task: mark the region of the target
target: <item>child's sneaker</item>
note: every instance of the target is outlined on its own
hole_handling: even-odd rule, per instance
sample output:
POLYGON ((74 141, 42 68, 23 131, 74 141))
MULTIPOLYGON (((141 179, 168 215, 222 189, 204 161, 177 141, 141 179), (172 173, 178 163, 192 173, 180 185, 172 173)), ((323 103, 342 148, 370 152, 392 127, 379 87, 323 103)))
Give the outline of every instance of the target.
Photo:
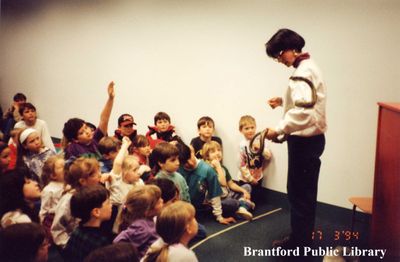
POLYGON ((254 210, 256 206, 256 204, 250 200, 247 200, 247 202, 249 206, 251 209, 252 210, 254 210))
POLYGON ((252 214, 243 207, 239 207, 239 208, 236 212, 236 214, 242 218, 244 218, 246 220, 252 220, 253 216, 252 214))
POLYGON ((244 198, 240 198, 239 200, 241 204, 245 205, 247 207, 252 210, 254 210, 256 205, 255 203, 250 200, 244 198))

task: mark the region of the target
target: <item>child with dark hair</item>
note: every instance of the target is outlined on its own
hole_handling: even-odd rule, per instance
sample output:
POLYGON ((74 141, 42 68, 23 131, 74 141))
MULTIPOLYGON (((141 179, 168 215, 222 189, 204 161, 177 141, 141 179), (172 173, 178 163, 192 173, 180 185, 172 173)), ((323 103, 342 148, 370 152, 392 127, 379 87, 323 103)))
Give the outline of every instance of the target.
MULTIPOLYGON (((159 187, 161 191, 161 199, 162 197, 164 203, 164 207, 165 207, 177 201, 179 201, 179 191, 175 184, 172 180, 164 178, 159 178, 152 181, 152 185, 153 184, 159 187)), ((196 241, 201 240, 207 237, 207 234, 205 226, 199 223, 198 224, 198 230, 197 234, 193 239, 193 241, 196 241)))
POLYGON ((179 167, 178 171, 186 180, 189 190, 191 202, 197 209, 204 209, 205 200, 211 203, 213 211, 212 211, 217 221, 222 224, 229 224, 237 221, 232 217, 223 218, 222 212, 221 199, 222 191, 218 180, 218 176, 215 170, 208 164, 202 160, 197 159, 194 154, 194 149, 184 144, 178 144, 177 146, 179 150, 179 161, 181 166, 179 167))
POLYGON ((173 181, 177 187, 180 195, 180 199, 185 201, 190 202, 189 188, 184 177, 176 171, 179 169, 179 151, 176 146, 166 142, 161 142, 153 149, 152 154, 152 158, 155 163, 156 179, 163 178, 169 179, 173 181))
POLYGON ((138 171, 140 175, 142 180, 146 183, 148 183, 154 179, 154 177, 151 171, 150 164, 150 160, 149 158, 152 151, 149 142, 145 136, 143 135, 137 135, 133 141, 132 140, 132 144, 131 148, 133 148, 132 155, 136 157, 138 159, 140 166, 139 171, 138 171))
POLYGON ((110 236, 104 233, 100 228, 101 223, 110 219, 111 215, 111 205, 107 189, 100 185, 96 185, 89 187, 85 187, 75 192, 71 199, 70 205, 71 207, 71 215, 80 219, 80 224, 72 233, 68 241, 63 253, 66 261, 81 261, 92 251, 98 248, 111 244, 110 236))
POLYGON ((41 139, 44 145, 45 146, 55 152, 55 147, 52 141, 48 127, 46 122, 43 120, 37 118, 37 113, 36 109, 34 105, 30 103, 25 103, 21 105, 20 104, 19 110, 21 117, 22 115, 22 120, 16 123, 14 127, 15 128, 32 128, 36 130, 38 132, 41 139))
POLYGON ((49 243, 46 237, 45 231, 43 227, 36 223, 21 223, 8 226, 8 227, 0 231, 0 259, 4 262, 48 262, 48 251, 49 243))
POLYGON ((196 158, 198 159, 202 159, 202 155, 201 151, 203 146, 206 142, 212 141, 216 141, 217 142, 222 146, 222 139, 216 136, 213 136, 215 129, 215 124, 212 118, 207 116, 203 116, 198 120, 197 124, 199 136, 192 139, 190 143, 190 144, 194 149, 196 158))
POLYGON ((3 129, 2 129, 4 136, 3 141, 8 142, 10 135, 10 131, 13 129, 14 125, 22 119, 22 117, 19 113, 19 108, 21 104, 26 103, 27 99, 25 95, 21 93, 18 93, 14 95, 13 99, 13 103, 11 106, 4 115, 4 116, 0 116, 4 118, 3 129))
POLYGON ((114 82, 110 82, 107 89, 108 95, 108 99, 104 107, 100 117, 100 121, 98 127, 94 133, 90 128, 89 128, 84 120, 77 118, 72 118, 67 121, 64 125, 63 132, 64 137, 65 155, 65 159, 68 160, 71 158, 77 158, 83 156, 93 157, 100 160, 102 156, 98 149, 98 144, 101 138, 107 135, 108 124, 113 105, 115 93, 114 92, 114 82))
POLYGON ((190 241, 198 233, 198 224, 195 215, 195 208, 189 203, 181 201, 177 201, 163 208, 160 214, 157 218, 156 227, 157 233, 160 235, 161 239, 157 240, 148 250, 143 260, 145 262, 154 262, 158 261, 162 262, 173 261, 198 262, 197 258, 193 251, 187 248, 190 241))
POLYGON ((121 146, 121 141, 114 137, 106 136, 99 141, 98 148, 99 152, 102 154, 102 158, 99 160, 101 164, 101 173, 107 173, 111 171, 113 167, 113 163, 121 146))
POLYGON ((36 178, 42 186, 42 180, 41 178, 42 174, 42 170, 45 162, 50 156, 55 155, 55 152, 48 148, 43 145, 39 134, 34 128, 28 128, 19 133, 18 139, 17 154, 17 166, 26 165, 33 174, 35 174, 36 178))
POLYGON ((18 223, 39 222, 38 213, 35 207, 35 203, 41 198, 41 192, 38 184, 32 177, 28 169, 24 168, 16 168, 16 169, 8 171, 0 176, 0 211, 1 227, 6 227, 10 225, 18 223))
POLYGON ((167 113, 163 112, 159 112, 155 115, 154 120, 154 126, 148 126, 149 130, 146 135, 146 137, 150 143, 150 147, 153 148, 159 143, 163 141, 168 142, 172 142, 176 143, 182 141, 180 137, 176 135, 175 130, 175 126, 171 125, 171 121, 170 117, 167 113))
POLYGON ((23 131, 23 129, 17 128, 13 128, 10 132, 10 138, 8 142, 8 145, 10 149, 10 156, 9 169, 14 169, 16 165, 18 152, 17 151, 19 133, 23 131))
POLYGON ((87 158, 81 157, 72 162, 65 174, 65 182, 67 186, 63 194, 56 207, 54 218, 51 228, 51 233, 55 244, 60 248, 64 248, 69 239, 71 233, 77 226, 79 221, 71 215, 70 201, 74 192, 84 187, 94 186, 99 184, 101 175, 100 171, 99 162, 93 158, 87 158))
POLYGON ((11 155, 10 157, 11 151, 11 150, 7 144, 1 141, 0 142, 0 175, 9 169, 9 165, 11 160, 11 155))
POLYGON ((169 179, 165 178, 158 178, 151 182, 153 184, 160 188, 161 192, 161 197, 163 200, 165 206, 178 200, 179 200, 179 189, 178 189, 173 181, 169 179))
POLYGON ((92 252, 84 259, 84 262, 139 262, 139 257, 137 249, 133 245, 129 243, 123 242, 119 242, 121 243, 116 243, 103 247, 92 252))
POLYGON ((119 216, 120 232, 118 236, 114 239, 113 243, 124 242, 128 242, 135 246, 138 250, 140 259, 143 256, 151 244, 159 238, 155 228, 154 217, 159 214, 163 206, 163 202, 160 189, 154 185, 144 185, 142 186, 138 186, 132 189, 128 193, 124 208, 119 216))
MULTIPOLYGON (((129 137, 130 140, 133 141, 137 135, 137 130, 133 127, 137 125, 136 124, 132 115, 128 114, 122 114, 118 119, 118 127, 114 132, 114 137, 118 139, 120 141, 122 141, 122 138, 125 136, 129 137)), ((133 147, 134 146, 131 146, 129 152, 132 153, 133 147)))

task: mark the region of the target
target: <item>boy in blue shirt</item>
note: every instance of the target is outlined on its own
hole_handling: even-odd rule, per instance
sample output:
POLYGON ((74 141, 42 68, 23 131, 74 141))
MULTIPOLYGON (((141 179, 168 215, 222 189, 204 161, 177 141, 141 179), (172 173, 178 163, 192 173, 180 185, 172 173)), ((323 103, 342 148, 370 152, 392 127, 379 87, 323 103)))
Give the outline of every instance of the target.
POLYGON ((197 209, 202 207, 206 199, 211 202, 213 213, 219 223, 224 224, 229 224, 237 221, 232 217, 228 217, 226 218, 222 216, 221 196, 222 192, 215 170, 209 165, 202 160, 199 160, 195 157, 194 150, 182 143, 177 144, 179 151, 179 155, 180 167, 177 171, 185 178, 188 185, 191 202, 197 209))

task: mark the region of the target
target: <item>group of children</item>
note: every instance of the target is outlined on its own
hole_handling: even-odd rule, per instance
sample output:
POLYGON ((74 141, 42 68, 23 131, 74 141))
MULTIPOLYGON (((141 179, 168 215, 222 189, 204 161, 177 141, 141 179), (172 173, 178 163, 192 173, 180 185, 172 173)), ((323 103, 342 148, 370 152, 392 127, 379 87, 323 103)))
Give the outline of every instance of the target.
MULTIPOLYGON (((108 98, 100 116, 100 124, 96 127, 79 118, 71 118, 64 124, 63 131, 62 152, 56 152, 53 144, 47 141, 50 136, 45 122, 37 118, 35 106, 25 101, 17 106, 22 118, 15 124, 14 135, 9 127, 8 141, 0 142, 0 217, 1 221, 0 246, 9 247, 12 241, 20 241, 23 226, 38 229, 25 231, 26 238, 37 237, 39 242, 36 252, 19 252, 17 243, 15 248, 0 248, 0 257, 15 261, 24 256, 36 257, 40 261, 46 261, 45 253, 50 243, 56 246, 66 261, 100 261, 105 252, 120 252, 147 261, 197 261, 195 254, 187 247, 192 238, 204 238, 206 234, 205 228, 196 222, 196 212, 206 212, 211 209, 218 223, 229 224, 239 218, 251 220, 259 190, 262 186, 263 170, 272 153, 265 146, 259 150, 260 144, 253 141, 256 131, 256 120, 250 116, 242 116, 239 122, 239 131, 245 136, 240 145, 239 181, 235 182, 227 168, 223 164, 223 153, 222 140, 214 135, 215 125, 211 117, 201 117, 197 123, 199 136, 192 139, 191 146, 186 145, 175 132, 168 114, 159 111, 154 118, 154 126, 150 126, 147 135, 136 134, 134 118, 128 114, 121 115, 118 120, 118 127, 113 136, 108 136, 108 125, 114 101, 114 83, 110 82, 107 89, 108 98), (129 247, 120 244, 125 242, 131 243, 129 247), (17 151, 11 152, 13 144, 17 151), (11 158, 17 159, 13 166, 11 158), (103 251, 97 251, 101 246, 103 251)), ((15 109, 8 111, 8 117, 13 116, 15 109)))

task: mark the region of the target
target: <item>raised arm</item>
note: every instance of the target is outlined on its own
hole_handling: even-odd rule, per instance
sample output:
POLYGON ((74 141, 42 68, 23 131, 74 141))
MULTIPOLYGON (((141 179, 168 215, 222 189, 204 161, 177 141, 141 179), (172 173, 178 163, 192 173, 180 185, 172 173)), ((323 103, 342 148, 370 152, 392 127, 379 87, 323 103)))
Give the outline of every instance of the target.
POLYGON ((122 164, 125 158, 128 154, 128 149, 131 144, 131 140, 127 137, 123 137, 121 147, 115 159, 114 159, 112 171, 110 171, 114 174, 120 174, 122 169, 122 164))
POLYGON ((109 119, 111 114, 112 109, 115 95, 114 90, 114 83, 115 82, 111 81, 108 86, 108 90, 107 88, 108 94, 108 99, 101 113, 100 120, 98 127, 102 132, 105 136, 107 134, 108 128, 109 119))

